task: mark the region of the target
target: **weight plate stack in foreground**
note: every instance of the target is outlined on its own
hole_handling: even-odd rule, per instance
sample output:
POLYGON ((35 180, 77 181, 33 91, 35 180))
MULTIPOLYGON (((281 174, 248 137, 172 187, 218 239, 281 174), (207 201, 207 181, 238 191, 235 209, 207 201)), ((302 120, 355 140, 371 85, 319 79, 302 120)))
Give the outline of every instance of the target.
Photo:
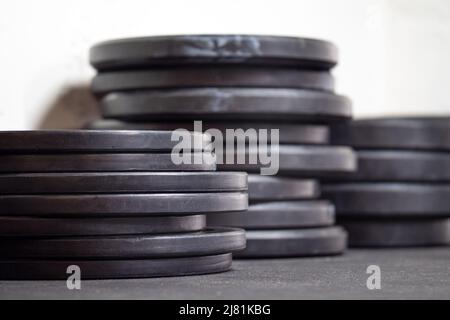
POLYGON ((128 129, 151 130, 174 130, 182 128, 197 132, 207 132, 212 136, 218 171, 244 171, 249 173, 249 211, 245 214, 226 212, 208 215, 208 225, 241 227, 249 230, 249 234, 258 229, 257 237, 249 236, 250 250, 241 252, 238 257, 271 257, 337 254, 345 251, 346 235, 340 228, 335 227, 334 205, 321 199, 320 179, 344 177, 356 171, 356 157, 351 147, 330 145, 329 127, 350 120, 352 116, 351 100, 334 92, 335 80, 330 71, 338 62, 337 48, 333 44, 320 40, 288 37, 233 35, 201 35, 190 36, 146 37, 108 41, 95 45, 90 52, 91 65, 99 72, 92 81, 92 89, 99 99, 103 119, 89 124, 86 128, 100 130, 128 129), (287 247, 279 252, 276 246, 287 247), (270 153, 263 154, 266 146, 270 153), (272 146, 278 151, 272 153, 272 146), (303 244, 303 239, 310 239, 303 244))
POLYGON ((242 229, 208 228, 206 224, 206 214, 212 215, 225 212, 241 213, 248 208, 247 177, 246 172, 216 172, 216 159, 210 147, 211 136, 200 133, 183 132, 182 138, 189 142, 183 149, 181 163, 175 162, 173 155, 180 140, 180 134, 175 140, 170 130, 99 130, 42 131, 0 132, 0 247, 4 249, 0 263, 0 279, 67 279, 67 267, 75 264, 81 268, 83 279, 127 278, 202 274, 227 271, 231 266, 231 253, 245 248, 245 233, 242 229))
POLYGON ((324 189, 324 196, 335 202, 338 220, 346 227, 349 233, 349 245, 357 247, 400 247, 450 245, 450 228, 448 220, 450 216, 450 175, 450 119, 446 117, 407 117, 403 118, 386 118, 364 119, 334 126, 331 135, 332 143, 351 146, 356 149, 359 165, 359 171, 344 178, 330 180, 324 189))

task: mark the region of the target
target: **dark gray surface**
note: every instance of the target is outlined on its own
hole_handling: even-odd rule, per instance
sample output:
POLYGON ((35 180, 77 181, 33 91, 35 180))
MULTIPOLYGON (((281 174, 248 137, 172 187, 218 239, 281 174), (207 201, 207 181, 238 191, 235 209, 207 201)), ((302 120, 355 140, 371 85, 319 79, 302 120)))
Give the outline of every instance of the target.
POLYGON ((0 298, 75 299, 337 299, 450 299, 450 248, 424 248, 426 249, 352 250, 343 256, 326 258, 314 258, 234 261, 232 271, 213 275, 185 277, 127 280, 83 281, 81 290, 67 290, 65 281, 16 281, 10 282, 0 281, 0 298), (381 271, 381 290, 368 290, 366 286, 367 277, 366 268, 372 264, 380 265, 381 271))

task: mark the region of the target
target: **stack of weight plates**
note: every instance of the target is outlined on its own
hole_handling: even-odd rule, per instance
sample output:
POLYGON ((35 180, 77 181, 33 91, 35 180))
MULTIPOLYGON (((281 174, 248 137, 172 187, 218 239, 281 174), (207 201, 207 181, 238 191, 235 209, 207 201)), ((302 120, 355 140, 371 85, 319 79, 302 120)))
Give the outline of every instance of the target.
MULTIPOLYGON (((206 164, 173 164, 170 153, 175 143, 171 141, 171 133, 159 131, 44 131, 0 132, 0 279, 66 279, 69 266, 80 267, 81 279, 144 277, 200 274, 227 271, 231 264, 231 252, 245 248, 245 235, 242 229, 206 228, 205 214, 245 211, 248 205, 246 173, 215 172, 215 162, 211 161, 206 164)), ((212 152, 193 148, 190 155, 214 159, 212 152)), ((210 137, 206 135, 192 133, 190 137, 209 143, 210 137)))
POLYGON ((449 223, 450 213, 450 118, 393 118, 360 120, 336 127, 333 131, 333 139, 335 143, 356 147, 359 160, 359 170, 349 178, 327 185, 324 190, 326 196, 335 202, 340 222, 346 226, 349 232, 351 246, 368 247, 386 247, 446 245, 450 243, 450 227, 449 223))
MULTIPOLYGON (((240 226, 247 229, 247 249, 235 255, 241 257, 268 257, 322 255, 342 253, 346 246, 346 234, 340 227, 334 227, 334 206, 326 200, 317 200, 320 194, 319 178, 338 175, 354 171, 356 167, 356 158, 350 147, 329 146, 328 125, 351 119, 351 103, 348 98, 334 93, 334 79, 330 72, 337 62, 337 48, 331 43, 319 40, 288 37, 225 35, 217 36, 187 36, 153 37, 118 40, 101 43, 92 48, 90 55, 92 65, 99 71, 92 84, 93 91, 99 97, 104 120, 93 123, 88 128, 103 129, 132 129, 173 130, 178 128, 195 129, 193 120, 202 120, 202 130, 215 129, 223 133, 228 129, 280 129, 280 152, 278 176, 259 176, 261 164, 218 164, 218 170, 245 171, 251 173, 249 180, 249 194, 251 205, 248 212, 242 215, 231 213, 209 216, 210 225, 240 226)), ((258 151, 250 147, 236 152, 244 152, 246 157, 258 151)))

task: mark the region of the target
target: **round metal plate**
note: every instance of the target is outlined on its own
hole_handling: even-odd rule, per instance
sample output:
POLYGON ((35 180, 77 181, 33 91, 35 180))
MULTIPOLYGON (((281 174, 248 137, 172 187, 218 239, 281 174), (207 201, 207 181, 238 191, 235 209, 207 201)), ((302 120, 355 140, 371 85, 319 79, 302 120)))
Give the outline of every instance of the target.
MULTIPOLYGON (((154 131, 118 130, 111 131, 91 130, 41 130, 37 131, 4 131, 0 132, 0 153, 66 153, 73 152, 94 153, 98 152, 113 153, 140 152, 144 153, 157 152, 164 152, 169 153, 180 141, 172 141, 172 132, 168 131, 154 131)), ((191 151, 202 151, 204 146, 208 146, 211 141, 211 137, 200 133, 192 132, 186 132, 186 139, 190 139, 193 142, 191 151)))
POLYGON ((244 249, 246 243, 244 230, 237 229, 215 228, 193 233, 185 233, 154 235, 99 236, 30 239, 26 238, 11 239, 7 238, 0 239, 0 253, 3 259, 31 259, 121 259, 174 257, 211 255, 228 253, 244 249))
POLYGON ((331 184, 322 186, 323 196, 329 199, 335 204, 338 215, 343 216, 374 216, 379 217, 384 216, 388 217, 399 216, 421 216, 425 217, 440 216, 450 216, 450 185, 415 184, 399 183, 350 183, 348 184, 331 184))
POLYGON ((343 253, 347 246, 347 234, 341 227, 328 227, 326 228, 298 229, 299 230, 259 230, 247 231, 247 246, 245 250, 235 253, 233 257, 240 258, 264 258, 285 257, 308 256, 315 256, 334 255, 343 253))
POLYGON ((232 261, 232 257, 231 253, 217 255, 193 257, 171 258, 165 258, 138 260, 77 260, 0 260, 0 279, 5 280, 66 280, 70 274, 67 273, 70 266, 78 266, 82 272, 81 275, 82 279, 109 279, 163 277, 172 276, 181 276, 207 274, 228 271, 231 267, 232 261))
POLYGON ((342 221, 343 225, 349 233, 349 245, 352 247, 398 247, 421 246, 425 246, 446 245, 450 244, 450 220, 446 219, 402 219, 392 220, 380 219, 374 220, 370 220, 342 221))
POLYGON ((14 195, 25 194, 52 194, 127 193, 136 193, 195 192, 247 191, 247 174, 242 172, 126 172, 104 172, 102 173, 42 173, 20 174, 0 174, 0 194, 10 194, 14 195))
POLYGON ((52 154, 2 155, 0 163, 0 173, 19 173, 72 172, 109 172, 158 171, 214 171, 216 168, 214 155, 208 152, 198 153, 184 154, 190 160, 180 164, 175 164, 172 160, 172 154, 152 153, 122 153, 108 154, 104 153, 100 154, 52 154))
POLYGON ((137 68, 166 65, 205 64, 253 64, 276 65, 293 65, 306 68, 329 69, 336 65, 338 58, 338 51, 336 45, 322 40, 292 37, 266 36, 260 35, 184 35, 180 36, 166 36, 123 39, 108 41, 97 44, 90 51, 90 62, 97 70, 111 70, 137 68))
MULTIPOLYGON (((346 147, 324 146, 307 146, 285 145, 279 145, 279 174, 301 175, 303 177, 329 177, 348 174, 355 171, 357 167, 357 160, 356 155, 351 148, 346 147)), ((259 156, 261 150, 256 147, 249 146, 244 152, 236 151, 233 164, 219 164, 226 161, 226 157, 217 152, 217 159, 223 158, 223 161, 218 160, 217 168, 220 170, 245 171, 250 172, 260 172, 261 168, 266 168, 270 166, 262 163, 259 156), (240 155, 245 160, 243 164, 237 164, 240 155), (250 159, 256 159, 256 163, 252 164, 250 159)), ((271 166, 275 165, 274 160, 276 158, 273 154, 271 166)))
POLYGON ((345 180, 354 181, 400 182, 446 182, 450 181, 450 154, 433 152, 403 151, 357 151, 358 161, 358 171, 347 176, 345 180))
POLYGON ((204 215, 192 215, 194 216, 154 217, 107 218, 51 218, 29 217, 22 217, 0 216, 0 237, 37 237, 70 236, 84 236, 146 234, 175 233, 182 232, 194 232, 206 229, 206 219, 204 215))
POLYGON ((148 194, 113 194, 71 195, 12 195, 0 196, 0 215, 12 216, 70 216, 74 217, 87 216, 91 217, 110 216, 153 216, 188 215, 203 213, 237 211, 245 211, 248 206, 248 196, 246 192, 224 192, 220 193, 178 193, 164 194, 160 193, 148 194))
POLYGON ((333 91, 335 86, 333 77, 330 73, 322 71, 315 71, 290 68, 244 67, 243 66, 235 67, 226 66, 222 67, 209 67, 200 68, 194 67, 171 68, 133 71, 124 71, 100 73, 93 78, 92 85, 92 91, 97 94, 104 94, 112 92, 123 91, 153 89, 184 88, 209 87, 243 87, 272 88, 291 88, 308 89, 326 91, 333 91))
POLYGON ((394 149, 425 150, 450 150, 450 117, 417 117, 415 118, 385 118, 358 120, 350 123, 341 125, 334 127, 332 137, 333 143, 343 145, 350 145, 359 148, 394 149))
MULTIPOLYGON (((271 141, 270 130, 279 129, 279 144, 295 144, 318 145, 329 144, 329 130, 327 126, 320 125, 300 124, 275 123, 241 122, 212 122, 201 121, 202 132, 213 128, 219 130, 225 137, 227 129, 233 129, 231 130, 241 129, 245 131, 250 130, 256 130, 258 133, 261 130, 268 130, 268 141, 271 141)), ((160 123, 156 122, 127 122, 116 120, 99 120, 91 123, 87 126, 87 129, 106 130, 175 130, 179 128, 184 128, 190 131, 195 131, 194 122, 164 122, 160 123)))
POLYGON ((104 118, 110 118, 142 121, 153 120, 178 121, 200 120, 207 121, 249 121, 256 122, 260 121, 313 122, 332 122, 350 119, 352 115, 351 103, 349 99, 335 94, 309 90, 281 89, 260 89, 242 88, 238 89, 226 88, 202 88, 198 89, 156 90, 125 93, 113 93, 106 96, 101 100, 101 108, 104 118))
POLYGON ((335 223, 335 217, 334 206, 327 201, 279 201, 250 205, 248 211, 244 213, 224 213, 209 215, 207 220, 209 226, 223 226, 238 227, 248 229, 289 229, 332 226, 335 223))
POLYGON ((252 202, 287 200, 310 199, 314 199, 320 197, 320 186, 318 180, 311 180, 290 178, 269 176, 264 176, 252 174, 248 176, 248 184, 249 200, 252 202))

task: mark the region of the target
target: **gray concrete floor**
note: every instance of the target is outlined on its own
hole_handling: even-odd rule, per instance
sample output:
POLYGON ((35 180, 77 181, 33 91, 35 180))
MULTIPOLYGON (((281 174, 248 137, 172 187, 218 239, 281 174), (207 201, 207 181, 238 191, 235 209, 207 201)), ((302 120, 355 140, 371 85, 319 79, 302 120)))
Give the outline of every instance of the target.
POLYGON ((0 281, 0 299, 18 298, 28 299, 242 299, 450 299, 450 248, 422 248, 424 249, 351 250, 342 256, 335 257, 267 260, 238 260, 234 262, 232 271, 225 273, 201 276, 166 278, 122 280, 83 281, 81 290, 67 290, 64 281, 0 281), (368 276, 366 270, 369 265, 378 265, 381 269, 381 290, 367 290, 366 283, 368 276))

